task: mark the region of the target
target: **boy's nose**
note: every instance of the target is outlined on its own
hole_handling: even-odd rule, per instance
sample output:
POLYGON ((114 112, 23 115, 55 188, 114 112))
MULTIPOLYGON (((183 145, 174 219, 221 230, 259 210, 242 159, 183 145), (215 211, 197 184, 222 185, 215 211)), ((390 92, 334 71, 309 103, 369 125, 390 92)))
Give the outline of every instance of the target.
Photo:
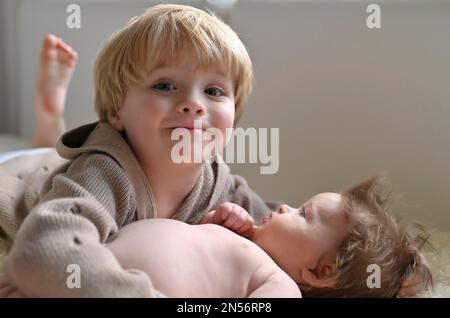
POLYGON ((185 101, 181 103, 176 106, 176 111, 180 113, 190 114, 198 116, 205 115, 207 112, 206 108, 200 101, 196 100, 191 100, 193 101, 185 101))

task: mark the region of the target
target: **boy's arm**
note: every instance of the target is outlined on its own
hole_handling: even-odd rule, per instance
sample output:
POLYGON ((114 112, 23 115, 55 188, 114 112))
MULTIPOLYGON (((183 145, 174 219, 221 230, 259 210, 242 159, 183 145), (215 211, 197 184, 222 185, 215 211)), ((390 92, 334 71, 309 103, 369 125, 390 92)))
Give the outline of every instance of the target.
POLYGON ((122 225, 130 220, 135 209, 134 194, 131 184, 125 173, 112 158, 102 154, 82 155, 74 161, 66 173, 54 177, 51 190, 30 213, 20 228, 10 252, 5 260, 3 269, 7 280, 15 286, 27 297, 154 297, 163 295, 154 289, 148 276, 143 272, 135 270, 124 270, 113 255, 104 245, 107 239, 118 230, 118 224, 122 225))

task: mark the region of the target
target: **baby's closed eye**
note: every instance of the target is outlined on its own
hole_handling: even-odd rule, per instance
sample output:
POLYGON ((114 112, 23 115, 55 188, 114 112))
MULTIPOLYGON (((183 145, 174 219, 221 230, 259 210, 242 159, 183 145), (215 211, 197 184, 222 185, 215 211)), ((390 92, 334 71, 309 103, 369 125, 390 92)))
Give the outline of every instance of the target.
POLYGON ((306 219, 307 212, 305 206, 301 206, 298 210, 299 215, 306 219))

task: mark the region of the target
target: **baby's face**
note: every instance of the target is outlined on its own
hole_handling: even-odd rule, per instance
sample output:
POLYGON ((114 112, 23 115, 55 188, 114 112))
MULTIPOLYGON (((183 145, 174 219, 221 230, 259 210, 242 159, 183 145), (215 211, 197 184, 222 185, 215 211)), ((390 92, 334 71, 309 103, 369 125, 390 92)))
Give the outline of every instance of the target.
POLYGON ((281 206, 281 213, 272 213, 267 217, 263 218, 263 224, 257 228, 252 240, 267 252, 276 263, 298 283, 301 283, 301 270, 315 269, 323 256, 328 257, 332 260, 336 258, 336 253, 340 245, 348 237, 348 223, 344 208, 344 198, 338 193, 321 193, 313 197, 298 209, 285 205, 281 206))
MULTIPOLYGON (((219 66, 206 69, 200 69, 196 60, 187 54, 175 63, 168 63, 151 72, 143 85, 129 87, 124 103, 118 113, 119 123, 126 130, 128 141, 140 162, 144 166, 148 163, 171 159, 171 150, 180 140, 171 140, 171 134, 175 128, 188 128, 193 141, 196 134, 200 135, 204 133, 200 130, 194 130, 194 120, 201 120, 202 129, 217 128, 225 137, 226 129, 233 127, 235 112, 235 100, 233 83, 230 74, 219 66)), ((209 143, 205 141, 203 148, 209 143)))

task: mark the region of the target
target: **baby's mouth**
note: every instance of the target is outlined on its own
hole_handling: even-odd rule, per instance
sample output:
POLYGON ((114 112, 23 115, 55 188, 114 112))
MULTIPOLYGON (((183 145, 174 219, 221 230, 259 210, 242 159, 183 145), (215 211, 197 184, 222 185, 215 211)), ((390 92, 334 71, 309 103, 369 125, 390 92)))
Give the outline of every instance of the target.
POLYGON ((272 216, 272 213, 268 214, 270 215, 266 215, 262 217, 262 223, 264 224, 271 220, 272 216))

